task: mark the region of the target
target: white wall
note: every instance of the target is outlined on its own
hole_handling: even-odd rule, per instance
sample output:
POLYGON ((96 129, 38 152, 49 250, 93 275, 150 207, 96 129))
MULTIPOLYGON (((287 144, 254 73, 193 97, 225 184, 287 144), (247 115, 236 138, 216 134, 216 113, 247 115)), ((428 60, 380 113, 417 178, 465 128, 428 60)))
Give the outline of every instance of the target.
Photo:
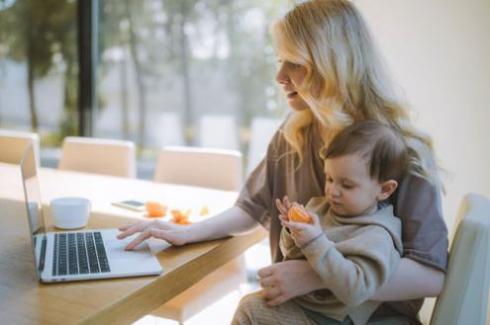
POLYGON ((405 91, 405 95, 416 114, 416 124, 432 136, 436 147, 436 153, 442 166, 449 172, 445 182, 447 193, 443 200, 445 217, 451 230, 457 208, 464 194, 468 192, 478 192, 490 197, 490 0, 356 0, 356 4, 363 13, 397 83, 405 91))

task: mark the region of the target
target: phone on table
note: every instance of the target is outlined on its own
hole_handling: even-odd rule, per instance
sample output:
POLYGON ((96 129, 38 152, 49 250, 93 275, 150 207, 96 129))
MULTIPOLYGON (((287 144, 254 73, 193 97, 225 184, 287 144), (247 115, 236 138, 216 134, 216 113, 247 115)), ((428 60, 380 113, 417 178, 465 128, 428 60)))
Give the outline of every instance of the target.
POLYGON ((123 200, 125 201, 121 201, 113 202, 112 205, 123 208, 139 212, 142 212, 146 210, 145 205, 145 203, 137 200, 123 200))

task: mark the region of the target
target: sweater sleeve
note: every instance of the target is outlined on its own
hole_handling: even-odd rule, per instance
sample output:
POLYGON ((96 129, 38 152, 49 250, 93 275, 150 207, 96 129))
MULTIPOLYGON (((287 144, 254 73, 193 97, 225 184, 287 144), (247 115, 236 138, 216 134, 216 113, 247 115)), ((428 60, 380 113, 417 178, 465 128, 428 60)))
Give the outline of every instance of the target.
POLYGON ((327 238, 325 234, 319 237, 301 249, 308 262, 320 277, 327 288, 343 303, 348 306, 357 306, 370 298, 380 286, 384 284, 397 266, 401 256, 395 248, 390 234, 380 226, 365 226, 358 236, 336 244, 327 238))

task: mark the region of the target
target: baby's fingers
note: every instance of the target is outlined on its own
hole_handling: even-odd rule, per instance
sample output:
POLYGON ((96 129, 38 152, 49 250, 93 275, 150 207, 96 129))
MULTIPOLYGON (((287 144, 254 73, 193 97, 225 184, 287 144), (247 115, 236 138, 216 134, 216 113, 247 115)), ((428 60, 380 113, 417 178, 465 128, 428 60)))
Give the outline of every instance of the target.
POLYGON ((281 215, 286 216, 287 216, 287 209, 284 205, 281 200, 277 199, 276 198, 275 203, 277 208, 281 215))

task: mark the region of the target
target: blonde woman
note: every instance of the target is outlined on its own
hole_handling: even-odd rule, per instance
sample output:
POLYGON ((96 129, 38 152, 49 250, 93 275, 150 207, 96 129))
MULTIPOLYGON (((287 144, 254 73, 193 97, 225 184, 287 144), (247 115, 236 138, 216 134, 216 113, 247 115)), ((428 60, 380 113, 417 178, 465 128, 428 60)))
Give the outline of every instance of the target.
POLYGON ((424 297, 437 296, 442 288, 447 261, 447 231, 441 212, 439 182, 430 139, 412 127, 407 110, 394 95, 364 21, 351 2, 342 0, 315 0, 297 5, 272 27, 280 65, 276 78, 287 99, 291 112, 270 143, 266 157, 248 178, 235 205, 223 213, 196 225, 180 226, 162 222, 142 222, 120 228, 120 238, 141 232, 127 248, 131 249, 150 236, 164 239, 176 245, 225 237, 250 230, 260 224, 269 230, 272 259, 275 263, 259 271, 260 283, 263 289, 261 295, 250 295, 242 299, 234 319, 235 323, 283 323, 300 324, 329 323, 327 319, 294 305, 291 299, 325 287, 320 279, 305 260, 284 261, 278 246, 281 226, 274 200, 286 196, 304 205, 310 198, 322 195, 324 186, 323 163, 320 154, 336 133, 356 121, 371 119, 390 126, 402 133, 409 148, 410 158, 409 175, 402 180, 397 195, 392 197, 391 202, 402 223, 403 255, 398 268, 392 276, 370 299, 383 302, 369 321, 391 324, 417 323, 417 315, 424 297))

